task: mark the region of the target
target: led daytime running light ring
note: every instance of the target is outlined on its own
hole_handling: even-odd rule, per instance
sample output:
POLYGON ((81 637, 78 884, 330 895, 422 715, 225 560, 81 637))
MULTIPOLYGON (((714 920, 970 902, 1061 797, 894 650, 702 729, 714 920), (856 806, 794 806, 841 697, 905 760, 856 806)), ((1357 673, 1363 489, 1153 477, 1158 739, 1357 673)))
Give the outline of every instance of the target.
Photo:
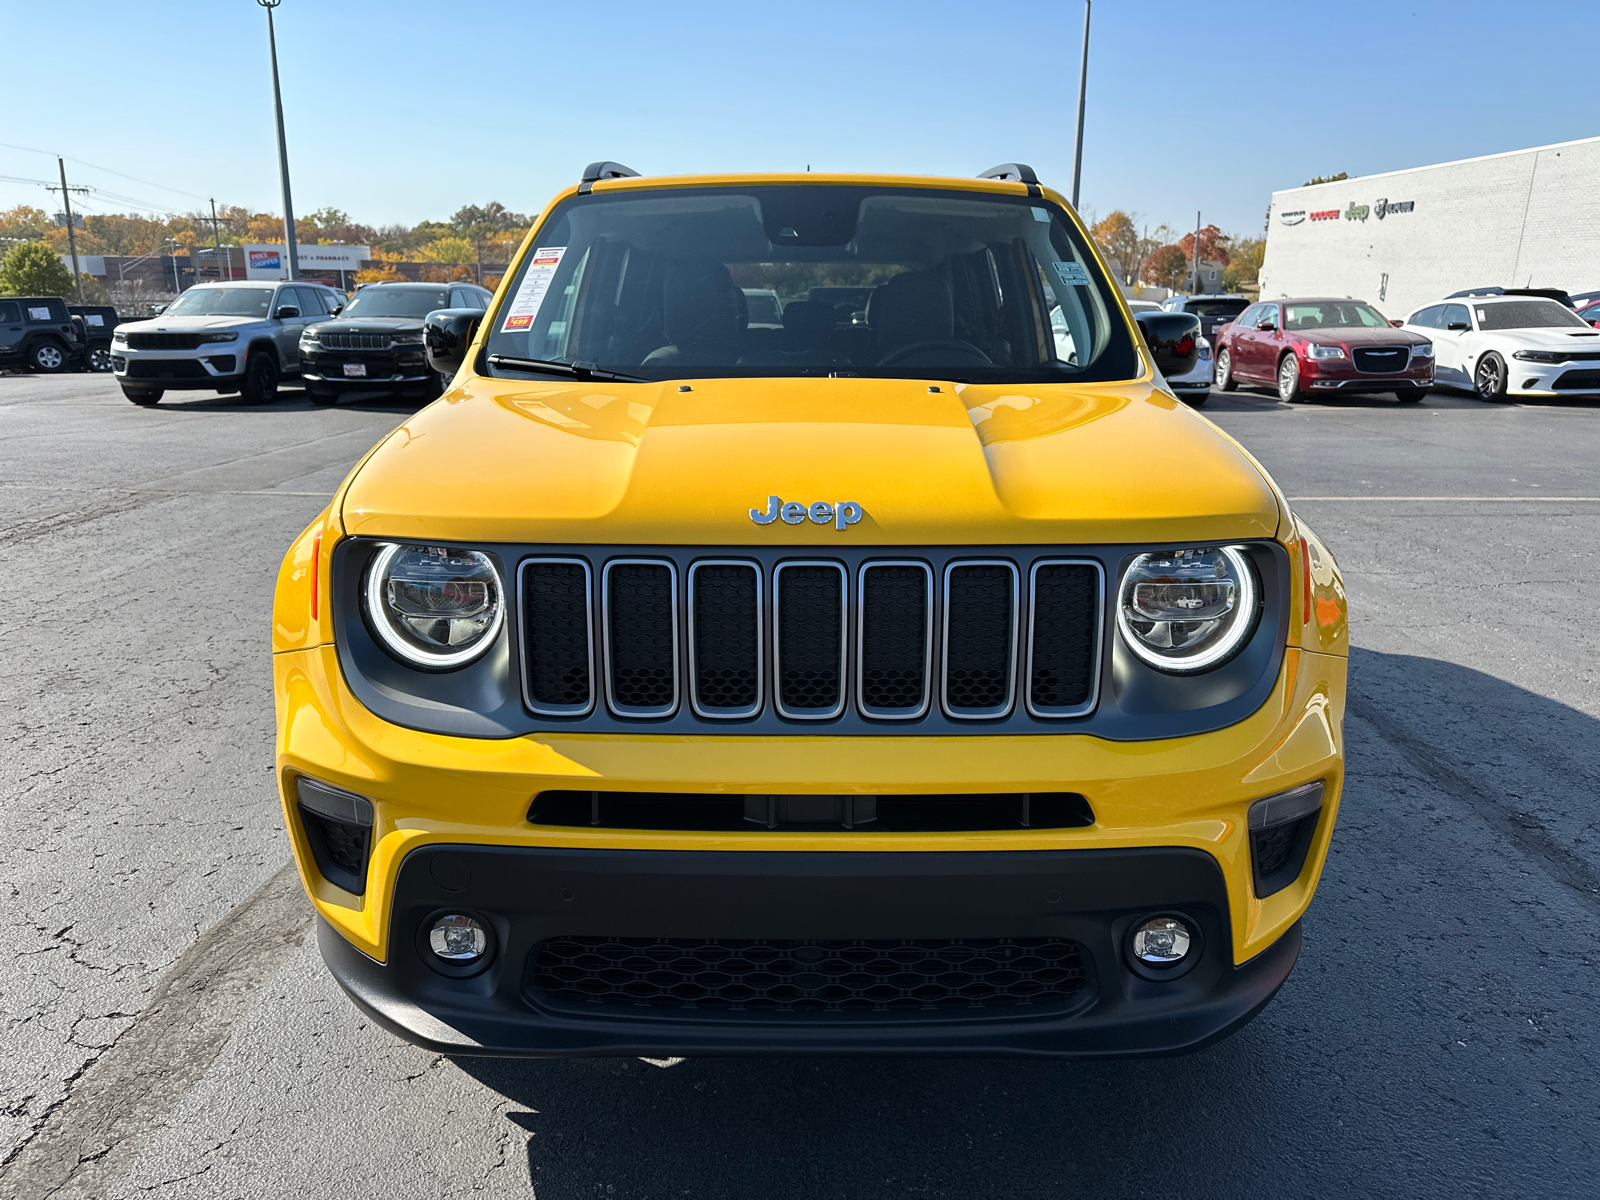
POLYGON ((1117 627, 1124 642, 1142 662, 1170 674, 1191 674, 1207 670, 1231 658, 1249 638, 1256 628, 1260 594, 1254 570, 1238 546, 1223 546, 1216 549, 1230 562, 1238 588, 1238 597, 1234 607, 1234 622, 1216 642, 1191 655, 1175 656, 1162 655, 1149 646, 1131 625, 1127 615, 1129 582, 1133 567, 1143 559, 1155 555, 1139 555, 1130 563, 1119 586, 1115 608, 1117 627))
POLYGON ((479 638, 461 649, 445 652, 434 652, 423 650, 407 639, 395 628, 388 614, 384 588, 390 563, 407 546, 386 542, 368 566, 363 594, 369 625, 386 647, 403 661, 427 668, 444 669, 462 666, 481 656, 496 640, 504 621, 504 586, 496 571, 495 611, 489 626, 479 638))

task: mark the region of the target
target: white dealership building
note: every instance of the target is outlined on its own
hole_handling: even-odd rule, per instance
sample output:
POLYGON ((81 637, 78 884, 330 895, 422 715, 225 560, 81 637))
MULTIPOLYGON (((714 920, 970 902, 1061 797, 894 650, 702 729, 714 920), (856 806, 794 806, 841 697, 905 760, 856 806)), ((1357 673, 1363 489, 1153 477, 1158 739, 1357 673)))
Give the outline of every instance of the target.
POLYGON ((1466 288, 1488 286, 1561 288, 1573 293, 1600 289, 1600 141, 1600 137, 1280 191, 1273 193, 1260 294, 1262 299, 1299 296, 1348 296, 1369 301, 1390 317, 1399 318, 1425 304, 1466 288))

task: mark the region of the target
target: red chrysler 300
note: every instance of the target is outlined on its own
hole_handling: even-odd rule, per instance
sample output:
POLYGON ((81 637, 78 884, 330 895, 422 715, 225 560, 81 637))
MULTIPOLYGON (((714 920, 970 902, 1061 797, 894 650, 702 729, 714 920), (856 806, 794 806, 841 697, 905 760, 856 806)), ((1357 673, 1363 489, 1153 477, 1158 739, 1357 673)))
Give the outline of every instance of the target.
POLYGON ((1284 402, 1299 402, 1318 392, 1368 393, 1393 392, 1402 403, 1421 400, 1433 382, 1433 346, 1426 338, 1395 327, 1370 305, 1357 300, 1310 298, 1261 302, 1246 309, 1237 319, 1217 331, 1215 386, 1229 392, 1241 383, 1275 386, 1284 402))

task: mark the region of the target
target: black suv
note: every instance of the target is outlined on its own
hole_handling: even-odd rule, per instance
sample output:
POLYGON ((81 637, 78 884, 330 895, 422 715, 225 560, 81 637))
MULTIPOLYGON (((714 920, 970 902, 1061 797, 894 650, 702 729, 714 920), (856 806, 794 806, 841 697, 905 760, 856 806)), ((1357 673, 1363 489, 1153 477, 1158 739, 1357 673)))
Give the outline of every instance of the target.
POLYGON ((337 318, 305 328, 299 343, 302 378, 311 402, 322 406, 336 403, 340 395, 356 392, 389 392, 429 399, 439 394, 444 382, 426 363, 423 339, 424 320, 430 312, 445 309, 485 310, 492 293, 476 285, 465 283, 373 283, 362 286, 337 318))
POLYGON ((111 350, 113 332, 120 320, 113 306, 67 305, 85 348, 79 361, 83 369, 95 372, 109 372, 113 369, 111 350))
POLYGON ((50 373, 57 373, 67 369, 84 351, 85 347, 74 327, 66 303, 58 297, 0 297, 0 365, 25 366, 30 369, 50 373))
POLYGON ((1162 303, 1163 311, 1193 314, 1200 319, 1202 334, 1214 348, 1217 344, 1217 330, 1237 318, 1252 302, 1247 296, 1236 294, 1203 294, 1199 295, 1175 296, 1162 303))

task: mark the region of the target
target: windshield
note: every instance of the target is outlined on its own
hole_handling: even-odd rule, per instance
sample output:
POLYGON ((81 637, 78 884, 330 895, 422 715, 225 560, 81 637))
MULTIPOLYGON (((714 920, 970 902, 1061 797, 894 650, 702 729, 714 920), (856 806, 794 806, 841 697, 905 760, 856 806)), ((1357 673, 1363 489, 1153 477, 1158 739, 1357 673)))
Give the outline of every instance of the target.
POLYGON ((1559 302, 1541 299, 1529 299, 1474 305, 1480 330, 1500 330, 1534 328, 1563 327, 1592 328, 1582 318, 1559 302))
POLYGON ((269 287, 196 287, 185 292, 167 307, 162 316, 224 316, 265 318, 268 314, 273 289, 269 287))
POLYGON ((388 288, 369 286, 360 290, 341 314, 342 318, 361 317, 370 319, 379 318, 410 318, 421 320, 434 310, 450 308, 448 289, 388 288))
POLYGON ((1325 328, 1390 328, 1390 322, 1369 305, 1356 301, 1320 301, 1315 303, 1286 305, 1286 328, 1292 331, 1325 328))
MULTIPOLYGON (((698 376, 872 375, 978 381, 1100 381, 1133 377, 1140 369, 1133 341, 1107 297, 1115 294, 1062 212, 1041 199, 949 190, 817 184, 646 190, 574 197, 563 203, 540 229, 497 314, 487 346, 489 355, 582 364, 654 380, 698 376)), ((489 364, 496 374, 519 369, 504 360, 489 364)))
POLYGON ((1238 316, 1250 303, 1245 300, 1219 300, 1215 301, 1190 301, 1185 303, 1185 311, 1204 318, 1219 317, 1232 318, 1238 316))

